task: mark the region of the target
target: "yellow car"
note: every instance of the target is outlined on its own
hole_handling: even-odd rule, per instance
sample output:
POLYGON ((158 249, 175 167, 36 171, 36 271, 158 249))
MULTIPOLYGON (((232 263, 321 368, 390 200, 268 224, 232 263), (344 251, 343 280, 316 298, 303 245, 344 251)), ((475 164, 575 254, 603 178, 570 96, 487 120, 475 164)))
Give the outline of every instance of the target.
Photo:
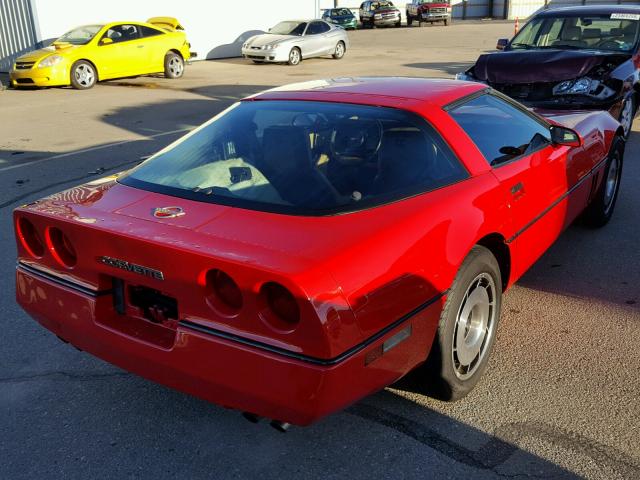
POLYGON ((168 78, 179 78, 183 75, 185 62, 195 55, 190 52, 190 46, 182 27, 176 19, 169 17, 154 17, 145 22, 115 22, 104 25, 86 25, 72 30, 53 42, 51 46, 22 55, 16 61, 10 73, 10 79, 12 87, 29 87, 72 86, 77 89, 88 89, 94 86, 97 81, 109 79, 157 73, 163 73, 168 78))

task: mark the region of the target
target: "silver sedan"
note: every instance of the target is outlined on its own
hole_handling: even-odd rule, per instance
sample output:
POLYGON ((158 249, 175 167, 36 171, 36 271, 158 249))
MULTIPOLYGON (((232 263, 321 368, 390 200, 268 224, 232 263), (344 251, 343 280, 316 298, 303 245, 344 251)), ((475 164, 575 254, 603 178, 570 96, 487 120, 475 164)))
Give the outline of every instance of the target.
POLYGON ((284 21, 271 28, 268 33, 257 35, 250 38, 242 45, 242 56, 258 63, 268 62, 275 63, 287 63, 291 65, 297 65, 304 59, 321 56, 330 55, 337 59, 342 58, 350 45, 348 36, 345 30, 337 25, 333 25, 321 20, 299 21, 284 21))

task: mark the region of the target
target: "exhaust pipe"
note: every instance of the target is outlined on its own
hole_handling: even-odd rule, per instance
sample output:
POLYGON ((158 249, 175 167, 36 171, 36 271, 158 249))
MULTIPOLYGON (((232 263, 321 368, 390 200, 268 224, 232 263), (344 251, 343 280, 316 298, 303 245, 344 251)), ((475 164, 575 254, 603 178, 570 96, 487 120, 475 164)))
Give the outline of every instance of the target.
POLYGON ((271 427, 272 427, 280 432, 285 433, 288 431, 292 424, 273 419, 270 423, 271 427))

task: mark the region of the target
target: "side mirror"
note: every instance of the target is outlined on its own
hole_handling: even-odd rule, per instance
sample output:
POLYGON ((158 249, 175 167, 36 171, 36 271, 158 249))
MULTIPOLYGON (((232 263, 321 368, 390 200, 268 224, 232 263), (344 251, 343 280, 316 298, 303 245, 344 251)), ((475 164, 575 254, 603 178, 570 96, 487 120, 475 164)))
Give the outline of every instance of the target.
POLYGON ((114 43, 112 38, 105 37, 101 39, 99 43, 101 45, 106 45, 114 43))
POLYGON ((573 147, 577 147, 581 146, 581 141, 580 137, 577 132, 573 130, 566 127, 553 125, 550 129, 551 136, 551 140, 554 145, 561 145, 573 147))
POLYGON ((509 40, 505 38, 502 38, 497 40, 496 49, 500 50, 504 50, 507 46, 509 42, 509 40))

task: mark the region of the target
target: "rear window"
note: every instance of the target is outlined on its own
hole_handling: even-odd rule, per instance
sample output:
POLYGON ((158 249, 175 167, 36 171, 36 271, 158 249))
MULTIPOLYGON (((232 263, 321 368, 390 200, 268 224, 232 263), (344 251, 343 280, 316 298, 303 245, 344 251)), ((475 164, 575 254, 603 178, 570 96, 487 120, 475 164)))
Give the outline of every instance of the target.
POLYGON ((432 190, 466 178, 468 174, 438 134, 421 117, 405 111, 387 108, 346 104, 298 101, 247 101, 236 104, 181 140, 155 155, 119 179, 122 184, 184 198, 259 210, 302 215, 317 215, 353 211, 397 200, 432 190))

